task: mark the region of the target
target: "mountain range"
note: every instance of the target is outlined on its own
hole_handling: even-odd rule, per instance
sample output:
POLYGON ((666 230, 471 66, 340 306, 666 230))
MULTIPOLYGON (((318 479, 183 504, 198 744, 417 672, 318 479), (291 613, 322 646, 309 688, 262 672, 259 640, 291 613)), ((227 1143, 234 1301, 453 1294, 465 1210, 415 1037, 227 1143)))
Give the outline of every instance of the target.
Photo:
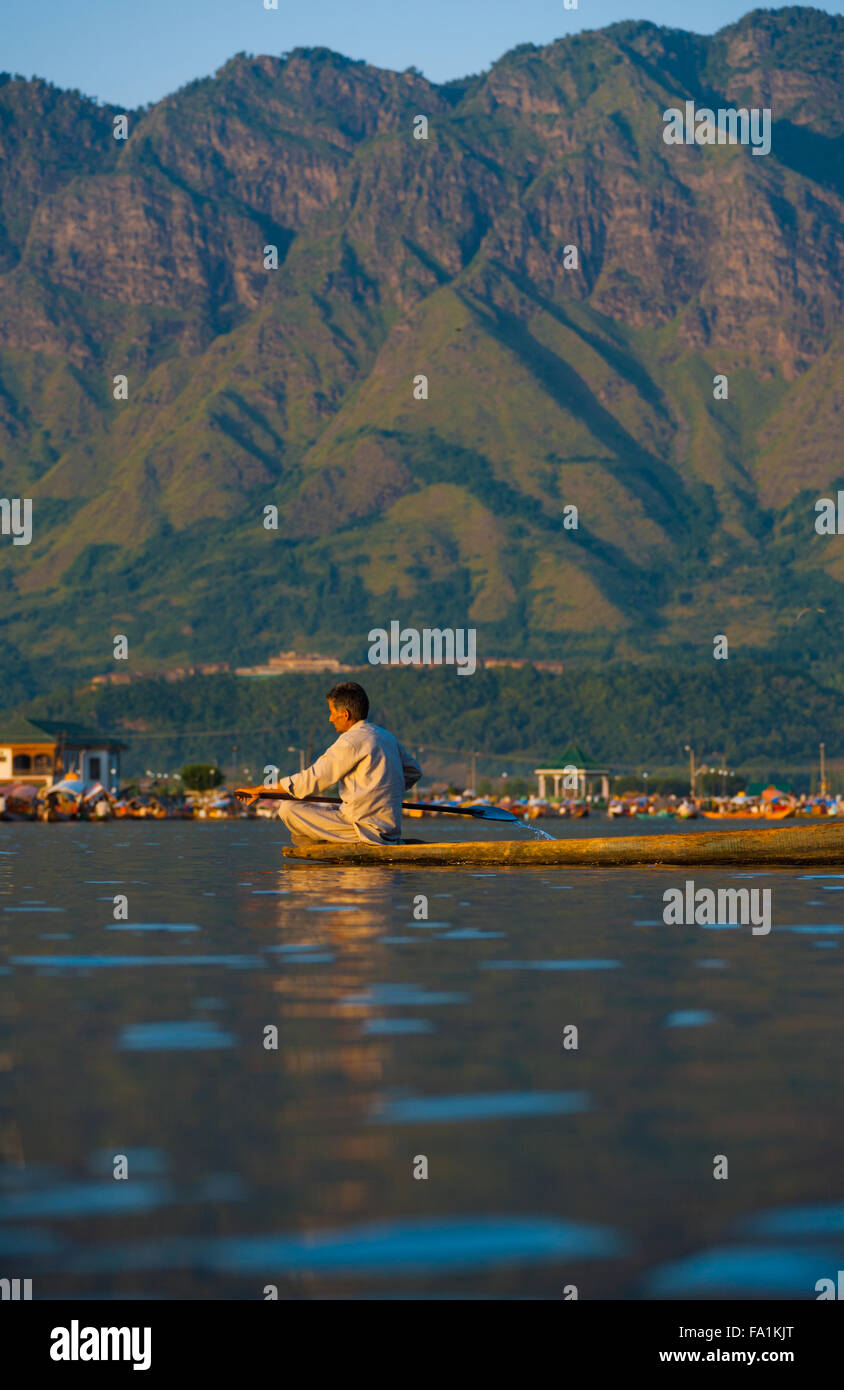
POLYGON ((0 536, 0 627, 5 705, 66 680, 112 669, 113 636, 126 633, 135 670, 174 662, 262 660, 285 646, 365 662, 368 629, 387 625, 477 627, 478 655, 529 656, 581 663, 708 660, 718 634, 737 655, 828 661, 844 651, 834 619, 844 577, 844 536, 817 534, 815 503, 844 486, 841 438, 844 421, 844 19, 809 8, 756 11, 710 37, 634 21, 508 52, 485 73, 436 86, 417 71, 386 72, 322 48, 233 58, 217 72, 150 106, 126 113, 38 80, 0 74, 0 495, 32 498, 33 539, 26 547, 0 536), (771 110, 771 153, 755 158, 747 145, 666 144, 664 111, 685 105, 771 110))

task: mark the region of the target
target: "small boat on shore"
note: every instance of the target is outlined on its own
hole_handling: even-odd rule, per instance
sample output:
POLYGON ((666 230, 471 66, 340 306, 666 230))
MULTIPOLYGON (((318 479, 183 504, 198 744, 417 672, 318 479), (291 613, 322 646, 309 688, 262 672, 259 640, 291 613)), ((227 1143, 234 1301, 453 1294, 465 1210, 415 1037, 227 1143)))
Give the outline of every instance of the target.
POLYGON ((729 865, 762 866, 844 865, 844 823, 778 828, 555 840, 441 843, 410 843, 386 845, 316 842, 310 845, 284 847, 283 853, 287 858, 318 863, 453 866, 480 864, 494 865, 611 867, 628 865, 685 867, 729 865))
POLYGON ((35 787, 24 783, 9 783, 0 785, 0 820, 17 821, 35 820, 37 804, 36 798, 37 792, 35 787))

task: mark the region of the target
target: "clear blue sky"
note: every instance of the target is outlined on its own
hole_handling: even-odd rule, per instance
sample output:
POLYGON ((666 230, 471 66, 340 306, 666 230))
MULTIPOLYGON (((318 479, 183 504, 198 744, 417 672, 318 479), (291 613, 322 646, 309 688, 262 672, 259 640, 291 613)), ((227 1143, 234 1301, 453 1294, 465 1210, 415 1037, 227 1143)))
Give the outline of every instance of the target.
MULTIPOLYGON (((27 0, 5 8, 0 65, 7 71, 43 77, 62 87, 75 88, 102 101, 129 108, 161 98, 195 77, 210 75, 237 51, 276 54, 300 46, 324 46, 378 66, 401 70, 413 63, 435 82, 482 71, 509 49, 524 41, 542 44, 578 30, 599 28, 622 19, 647 19, 662 25, 712 33, 757 6, 737 0, 715 0, 697 9, 665 0, 578 0, 577 10, 566 10, 562 0, 278 0, 278 10, 265 10, 263 0, 27 0)), ((844 12, 844 3, 817 6, 832 13, 844 12)))

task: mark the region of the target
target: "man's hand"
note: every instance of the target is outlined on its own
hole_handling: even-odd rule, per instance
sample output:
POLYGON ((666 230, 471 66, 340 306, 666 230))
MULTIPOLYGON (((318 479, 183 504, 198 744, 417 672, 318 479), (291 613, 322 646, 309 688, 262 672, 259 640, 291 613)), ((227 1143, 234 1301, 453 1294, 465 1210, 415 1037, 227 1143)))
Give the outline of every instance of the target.
POLYGON ((234 795, 240 800, 245 802, 249 807, 258 801, 266 789, 262 787, 257 788, 253 787, 244 787, 235 789, 234 795))
POLYGON ((274 788, 269 788, 262 785, 255 787, 243 787, 235 789, 234 796, 250 805, 261 799, 275 800, 280 799, 287 799, 296 800, 288 792, 274 788))

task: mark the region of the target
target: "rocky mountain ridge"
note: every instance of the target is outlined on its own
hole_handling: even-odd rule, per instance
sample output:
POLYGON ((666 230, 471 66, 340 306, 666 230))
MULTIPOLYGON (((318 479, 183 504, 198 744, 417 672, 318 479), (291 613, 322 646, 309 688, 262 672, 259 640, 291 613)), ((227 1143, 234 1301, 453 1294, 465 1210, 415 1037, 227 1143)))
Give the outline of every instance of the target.
POLYGON ((711 38, 631 22, 506 54, 486 74, 437 87, 416 72, 388 73, 319 48, 271 58, 242 56, 153 106, 126 114, 40 82, 0 77, 0 493, 33 498, 34 538, 25 550, 0 537, 0 620, 7 666, 26 690, 40 688, 50 673, 102 670, 115 632, 127 632, 135 661, 260 660, 285 645, 319 646, 352 661, 365 657, 367 629, 390 622, 478 627, 479 652, 587 660, 710 653, 714 634, 728 633, 733 653, 826 650, 832 638, 814 615, 834 602, 844 573, 842 540, 815 533, 813 503, 841 482, 842 316, 844 309, 844 113, 840 110, 844 20, 807 8, 755 12, 711 38), (662 112, 683 102, 771 108, 771 154, 756 159, 746 146, 667 146, 662 112), (113 139, 113 118, 128 114, 128 140, 113 139), (563 506, 578 507, 578 529, 562 529, 563 506), (127 377, 128 400, 113 399, 116 376, 127 377), (714 376, 727 376, 727 399, 714 397, 714 376), (278 508, 278 531, 264 528, 267 507, 278 508), (413 138, 418 116, 428 119, 427 140, 413 138), (266 247, 277 247, 278 269, 265 269, 266 247), (428 378, 427 400, 413 395, 420 374, 428 378))

